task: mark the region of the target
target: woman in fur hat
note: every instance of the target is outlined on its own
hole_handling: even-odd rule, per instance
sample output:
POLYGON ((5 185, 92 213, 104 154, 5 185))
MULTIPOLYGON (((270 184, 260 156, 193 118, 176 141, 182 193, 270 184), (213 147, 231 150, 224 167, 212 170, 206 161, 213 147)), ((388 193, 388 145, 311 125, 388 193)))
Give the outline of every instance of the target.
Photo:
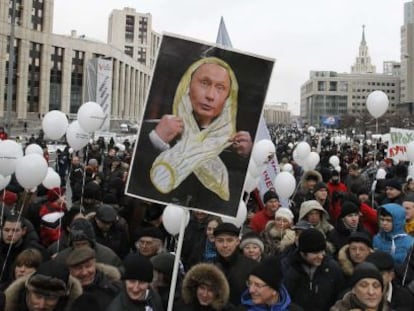
POLYGON ((232 311, 236 310, 234 306, 228 303, 229 297, 229 286, 226 278, 222 271, 212 264, 206 263, 199 263, 190 269, 185 276, 182 288, 182 300, 178 302, 174 307, 174 311, 232 311))

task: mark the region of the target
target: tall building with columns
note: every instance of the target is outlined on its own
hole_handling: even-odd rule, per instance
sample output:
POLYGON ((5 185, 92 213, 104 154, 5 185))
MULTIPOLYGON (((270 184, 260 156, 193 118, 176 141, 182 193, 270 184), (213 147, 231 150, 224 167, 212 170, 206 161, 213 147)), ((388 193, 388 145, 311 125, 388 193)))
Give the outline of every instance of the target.
MULTIPOLYGON (((146 28, 147 40, 143 41, 140 47, 147 50, 148 60, 129 54, 126 47, 90 39, 85 35, 80 36, 74 31, 67 35, 60 35, 52 33, 54 0, 0 0, 0 118, 4 118, 6 110, 8 83, 12 82, 12 116, 14 120, 36 119, 50 110, 57 109, 69 114, 75 114, 80 106, 85 101, 87 88, 86 69, 89 61, 96 58, 104 58, 110 60, 112 64, 112 72, 111 117, 116 119, 137 120, 143 110, 146 93, 150 82, 151 68, 160 39, 159 35, 151 30, 151 18, 148 13, 146 28), (15 39, 12 45, 14 49, 15 59, 13 65, 12 80, 8 81, 9 44, 12 27, 14 28, 15 39), (12 25, 12 15, 16 16, 12 25)), ((121 28, 128 29, 128 20, 120 18, 116 21, 121 28)), ((116 35, 127 40, 131 37, 129 31, 116 35)))

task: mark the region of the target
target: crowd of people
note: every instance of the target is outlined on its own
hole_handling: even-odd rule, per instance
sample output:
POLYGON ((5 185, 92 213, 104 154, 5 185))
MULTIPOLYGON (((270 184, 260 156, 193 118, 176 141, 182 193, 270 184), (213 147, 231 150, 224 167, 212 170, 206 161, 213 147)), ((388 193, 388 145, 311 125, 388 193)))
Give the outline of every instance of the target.
POLYGON ((374 145, 354 139, 351 143, 335 144, 325 132, 309 134, 303 131, 270 126, 270 133, 277 146, 276 151, 280 167, 290 164, 297 181, 297 188, 287 206, 283 206, 275 189, 270 189, 258 200, 250 200, 248 217, 242 227, 223 221, 221 217, 194 210, 185 231, 178 274, 173 276, 177 236, 171 236, 163 226, 162 215, 165 206, 136 199, 124 194, 132 152, 132 144, 125 140, 123 149, 114 144, 108 144, 102 139, 91 143, 80 153, 71 153, 69 147, 57 152, 55 167, 62 181, 61 187, 46 189, 42 185, 30 190, 21 188, 14 177, 1 193, 0 288, 0 311, 119 310, 162 311, 168 308, 172 280, 176 281, 172 309, 176 311, 211 310, 215 311, 288 310, 322 311, 327 310, 414 310, 414 179, 408 173, 408 163, 397 163, 386 157, 382 141, 374 145), (304 171, 293 159, 293 146, 304 139, 320 154, 321 160, 315 169, 304 171), (339 156, 340 168, 331 166, 328 160, 332 155, 339 156))

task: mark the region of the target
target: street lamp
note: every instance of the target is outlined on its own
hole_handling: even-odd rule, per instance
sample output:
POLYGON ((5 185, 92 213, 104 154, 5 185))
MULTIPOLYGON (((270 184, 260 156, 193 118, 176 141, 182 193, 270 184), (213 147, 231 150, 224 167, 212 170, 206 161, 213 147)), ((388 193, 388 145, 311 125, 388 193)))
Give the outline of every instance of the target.
POLYGON ((15 33, 16 6, 16 0, 12 0, 12 5, 11 26, 9 42, 9 53, 8 74, 7 97, 7 101, 6 124, 6 131, 10 137, 11 134, 11 112, 12 108, 13 88, 13 75, 14 71, 15 53, 14 47, 15 33))

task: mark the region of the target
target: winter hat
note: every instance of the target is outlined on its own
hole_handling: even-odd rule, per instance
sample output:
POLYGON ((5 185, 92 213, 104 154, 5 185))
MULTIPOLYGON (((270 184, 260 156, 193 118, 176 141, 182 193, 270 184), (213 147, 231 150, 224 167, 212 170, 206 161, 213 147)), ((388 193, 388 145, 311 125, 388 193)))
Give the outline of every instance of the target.
POLYGON ((328 189, 327 185, 323 182, 318 182, 314 187, 313 191, 314 193, 322 189, 326 189, 326 190, 328 189))
POLYGON ((5 205, 14 205, 17 201, 18 198, 16 193, 7 190, 6 189, 5 194, 2 194, 2 198, 5 205))
POLYGON ((390 187, 396 189, 400 191, 402 191, 402 186, 401 182, 400 182, 396 179, 392 178, 394 179, 390 179, 386 181, 385 186, 386 187, 390 187))
POLYGON ((357 194, 358 196, 362 194, 370 195, 370 190, 366 187, 361 187, 357 192, 357 194))
POLYGON ((359 206, 354 203, 350 201, 345 201, 344 203, 343 201, 341 212, 339 216, 339 219, 343 218, 348 215, 351 214, 355 213, 359 213, 359 206))
POLYGON ((390 271, 394 270, 394 260, 391 254, 386 252, 380 251, 376 251, 368 255, 365 261, 371 263, 376 266, 376 268, 380 271, 390 271))
POLYGON ((141 237, 150 237, 156 239, 163 240, 164 238, 164 236, 161 230, 157 227, 147 227, 145 228, 139 228, 136 230, 134 235, 135 237, 134 241, 138 241, 141 237))
POLYGON ((75 241, 87 240, 91 242, 95 242, 95 233, 92 225, 87 219, 81 218, 79 218, 74 220, 70 226, 70 238, 72 242, 75 241))
POLYGON ((326 240, 324 236, 319 230, 313 228, 309 228, 311 229, 304 230, 299 237, 298 242, 298 249, 300 252, 307 253, 313 253, 323 251, 326 249, 326 240))
POLYGON ((375 265, 369 262, 364 262, 359 264, 355 267, 355 268, 350 280, 350 284, 352 288, 353 287, 362 279, 369 278, 377 279, 380 283, 383 289, 383 278, 380 272, 375 265))
POLYGON ((294 218, 294 216, 292 212, 289 208, 284 207, 280 207, 276 212, 275 214, 275 218, 277 217, 281 217, 289 220, 290 223, 292 223, 294 218))
POLYGON ((263 241, 259 235, 255 232, 251 231, 253 232, 249 232, 243 235, 240 244, 240 249, 243 249, 246 245, 250 244, 254 244, 258 246, 261 250, 262 254, 264 251, 264 245, 263 241))
POLYGON ((214 231, 214 236, 216 237, 220 235, 221 234, 227 234, 235 236, 239 236, 240 232, 240 229, 234 225, 235 224, 223 222, 216 227, 214 231))
POLYGON ((266 204, 268 200, 275 199, 279 200, 279 198, 276 192, 272 190, 269 190, 264 194, 263 199, 263 203, 266 204))
POLYGON ((59 297, 67 295, 69 289, 68 285, 69 275, 69 270, 67 266, 63 263, 55 260, 52 260, 41 263, 36 271, 28 279, 26 283, 26 288, 42 295, 59 297))
POLYGON ((369 247, 372 248, 372 240, 371 236, 367 233, 363 232, 359 232, 357 231, 351 233, 348 239, 348 244, 352 243, 353 242, 360 242, 365 244, 369 247))
POLYGON ((70 267, 86 262, 88 260, 96 258, 96 254, 94 250, 90 247, 86 246, 83 246, 78 248, 74 248, 69 254, 66 260, 66 264, 70 267))
POLYGON ((112 223, 117 220, 117 214, 115 210, 112 206, 106 204, 101 206, 97 209, 96 216, 96 218, 101 221, 107 223, 112 223))
POLYGON ((410 202, 414 202, 414 194, 412 193, 408 193, 410 194, 405 195, 403 201, 403 202, 406 201, 410 202))
POLYGON ((170 277, 172 276, 175 258, 173 254, 166 252, 162 253, 161 253, 154 256, 150 259, 153 265, 154 270, 158 271, 167 275, 170 277))
POLYGON ((147 207, 145 211, 144 218, 144 220, 149 221, 151 221, 159 219, 162 215, 165 208, 165 205, 157 204, 152 204, 152 205, 147 207))
POLYGON ((282 282, 283 274, 282 276, 281 264, 279 258, 274 256, 266 258, 257 265, 250 273, 250 275, 253 275, 259 278, 263 281, 270 287, 277 291, 279 291, 282 282))
POLYGON ((125 272, 123 276, 123 280, 135 280, 142 281, 150 283, 153 279, 153 266, 151 262, 148 258, 135 253, 133 254, 128 254, 124 260, 124 266, 125 272))
POLYGON ((303 219, 301 220, 300 220, 291 228, 294 230, 303 230, 301 231, 306 230, 312 228, 312 225, 307 221, 303 219))

